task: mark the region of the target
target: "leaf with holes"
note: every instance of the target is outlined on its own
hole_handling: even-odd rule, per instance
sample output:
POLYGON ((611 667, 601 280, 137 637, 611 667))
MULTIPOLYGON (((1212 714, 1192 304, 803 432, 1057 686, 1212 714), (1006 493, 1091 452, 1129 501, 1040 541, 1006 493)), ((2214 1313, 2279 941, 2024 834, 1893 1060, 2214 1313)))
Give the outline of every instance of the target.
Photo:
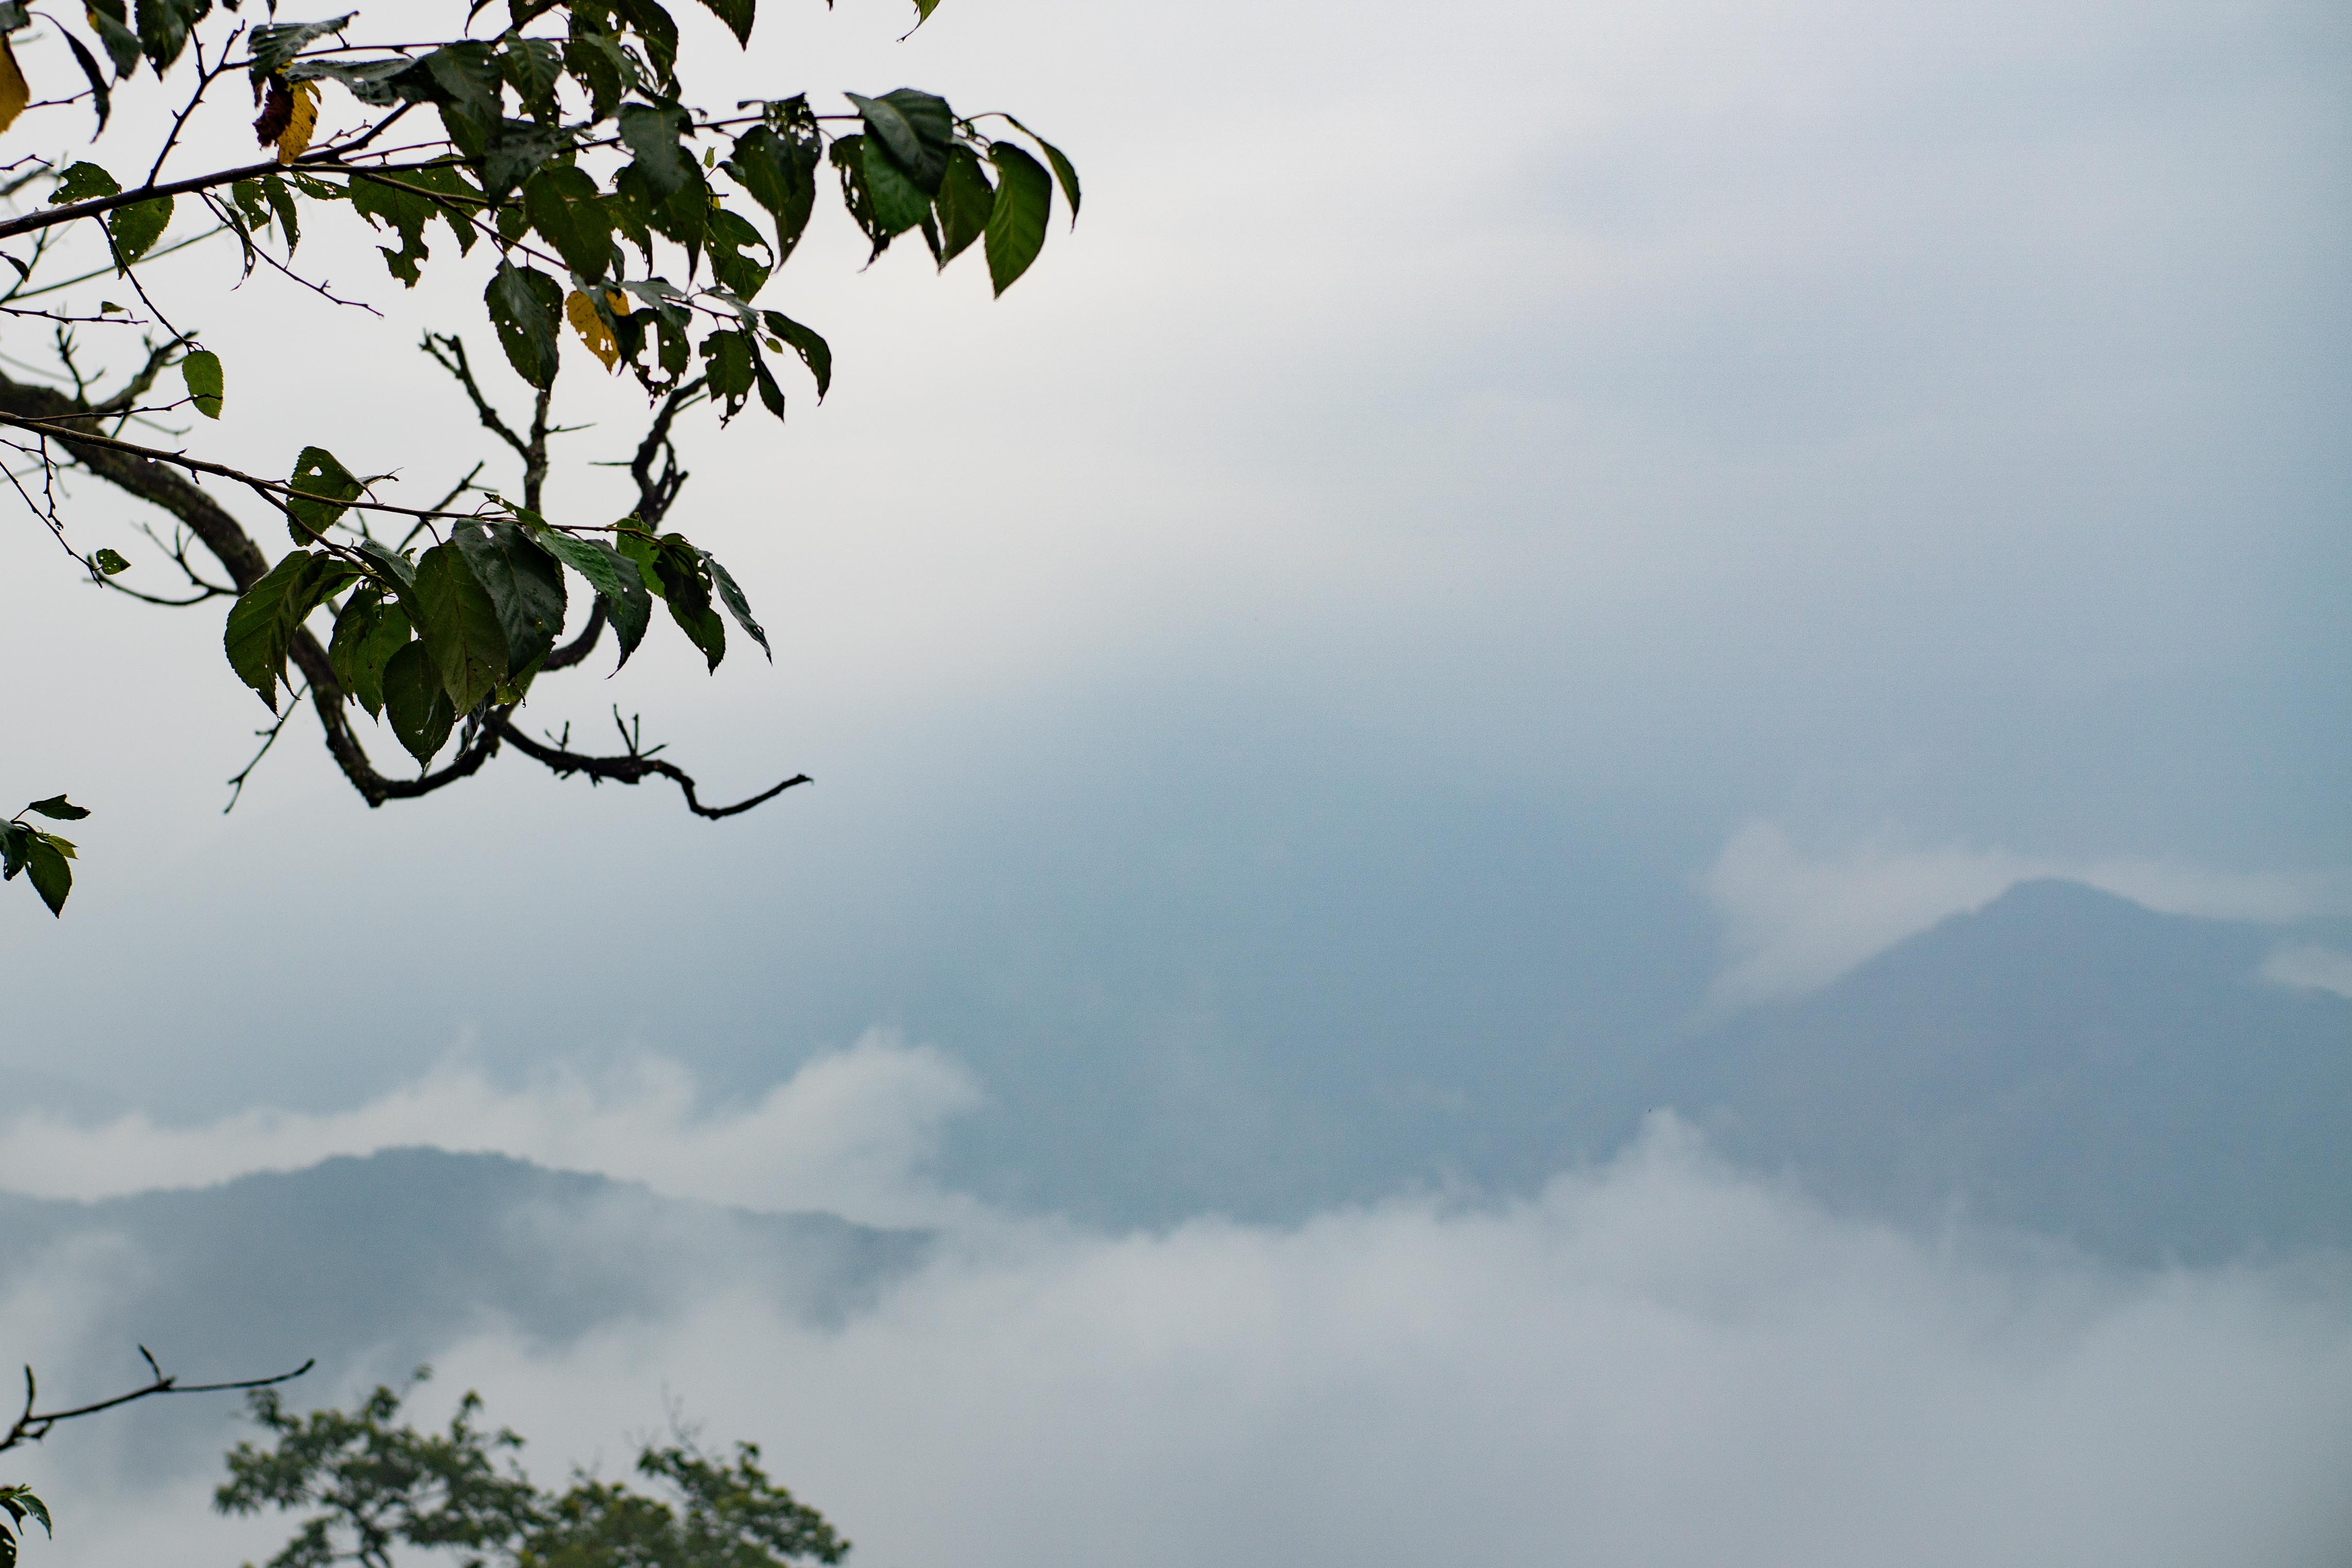
POLYGON ((302 494, 289 497, 289 529, 298 544, 310 544, 344 515, 350 503, 362 494, 362 485, 327 449, 312 446, 302 449, 291 476, 290 488, 302 494))
POLYGON ((162 196, 120 207, 108 214, 105 222, 121 267, 125 268, 141 259, 153 247, 170 224, 173 209, 173 198, 162 196))
POLYGON ((558 323, 564 292, 555 279, 541 272, 502 262, 487 289, 486 305, 503 348, 515 370, 530 385, 543 390, 551 386, 559 367, 558 323))

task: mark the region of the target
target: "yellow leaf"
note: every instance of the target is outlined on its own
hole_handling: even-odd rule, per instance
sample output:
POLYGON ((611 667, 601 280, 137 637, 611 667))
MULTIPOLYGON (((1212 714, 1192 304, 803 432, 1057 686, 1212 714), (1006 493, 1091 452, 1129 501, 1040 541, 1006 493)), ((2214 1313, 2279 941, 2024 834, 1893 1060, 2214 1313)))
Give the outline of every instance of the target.
POLYGON ((277 140, 278 162, 289 165, 309 147, 316 128, 320 93, 317 81, 308 80, 292 85, 292 112, 286 128, 277 140))
POLYGON ((29 88, 18 66, 11 47, 5 37, 0 37, 0 131, 5 131, 30 102, 29 88))
MULTIPOLYGON (((619 350, 611 329, 598 314, 587 296, 576 289, 567 295, 566 316, 587 347, 611 372, 618 369, 619 350)), ((608 293, 608 303, 618 310, 617 296, 608 293)))

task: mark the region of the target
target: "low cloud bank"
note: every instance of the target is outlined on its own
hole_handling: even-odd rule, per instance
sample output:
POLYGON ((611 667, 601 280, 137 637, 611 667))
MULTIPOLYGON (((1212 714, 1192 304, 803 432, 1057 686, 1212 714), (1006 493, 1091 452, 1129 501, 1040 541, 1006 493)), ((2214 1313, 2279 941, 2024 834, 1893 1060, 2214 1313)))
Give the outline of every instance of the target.
POLYGON ((46 1197, 96 1198, 155 1189, 209 1186, 253 1172, 298 1170, 331 1156, 422 1145, 460 1153, 500 1153, 547 1166, 642 1182, 666 1195, 776 1211, 818 1208, 880 1226, 933 1223, 954 1218, 966 1206, 922 1179, 944 1123, 982 1102, 971 1074, 938 1051, 872 1034, 848 1049, 818 1057, 751 1104, 708 1105, 687 1068, 657 1057, 599 1078, 560 1066, 537 1072, 517 1087, 499 1087, 473 1067, 446 1066, 354 1110, 317 1115, 261 1108, 191 1127, 160 1127, 142 1111, 90 1125, 39 1110, 0 1124, 0 1189, 46 1197))
MULTIPOLYGON (((2089 1568, 2258 1562, 2277 1568, 2340 1563, 2352 1536, 2352 1300, 2342 1281, 2230 1270, 2124 1276, 2062 1258, 2004 1256, 1827 1217, 1782 1191, 1717 1166, 1685 1128, 1661 1118, 1622 1158, 1508 1205, 1402 1201, 1276 1228, 1199 1220, 1161 1233, 1094 1234, 1051 1223, 1003 1221, 951 1234, 940 1256, 844 1323, 819 1328, 724 1278, 681 1321, 618 1322, 559 1352, 493 1333, 448 1346, 417 1414, 436 1419, 466 1386, 534 1441, 526 1457, 545 1479, 572 1461, 618 1470, 632 1443, 681 1407, 712 1440, 758 1439, 777 1472, 856 1538, 864 1568, 1191 1568, 1203 1561, 1328 1568, 1451 1562, 1539 1566, 2063 1563, 2089 1568)), ((94 1565, 264 1555, 283 1535, 205 1520, 195 1481, 119 1500, 92 1496, 70 1443, 55 1438, 30 1464, 63 1510, 58 1552, 94 1565)), ((12 1322, 44 1321, 21 1299, 12 1322)))
POLYGON ((1954 845, 1923 849, 1871 841, 1833 852, 1807 853, 1776 823, 1747 823, 1733 834, 1699 884, 1724 922, 1724 966, 1710 991, 1708 1006, 1718 1012, 1816 990, 1892 946, 1948 917, 1981 908, 2021 882, 2051 876, 2084 883, 2162 913, 2276 925, 2352 913, 2352 876, 2325 873, 2298 876, 2221 873, 2159 861, 2129 859, 2066 861, 1954 845))

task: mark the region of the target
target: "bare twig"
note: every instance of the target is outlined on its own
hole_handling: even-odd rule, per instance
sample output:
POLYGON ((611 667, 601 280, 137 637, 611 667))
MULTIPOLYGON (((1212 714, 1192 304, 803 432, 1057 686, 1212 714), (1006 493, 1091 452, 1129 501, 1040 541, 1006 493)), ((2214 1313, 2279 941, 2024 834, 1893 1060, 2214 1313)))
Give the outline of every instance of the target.
POLYGON ((153 1377, 149 1384, 107 1399, 63 1410, 37 1411, 35 1374, 28 1364, 25 1369, 26 1396, 23 1410, 5 1435, 0 1435, 0 1451, 43 1439, 58 1423, 89 1416, 148 1397, 164 1395, 248 1390, 279 1385, 303 1375, 316 1365, 315 1357, 292 1371, 265 1377, 198 1385, 181 1385, 174 1376, 164 1374, 144 1345, 138 1347, 153 1377))

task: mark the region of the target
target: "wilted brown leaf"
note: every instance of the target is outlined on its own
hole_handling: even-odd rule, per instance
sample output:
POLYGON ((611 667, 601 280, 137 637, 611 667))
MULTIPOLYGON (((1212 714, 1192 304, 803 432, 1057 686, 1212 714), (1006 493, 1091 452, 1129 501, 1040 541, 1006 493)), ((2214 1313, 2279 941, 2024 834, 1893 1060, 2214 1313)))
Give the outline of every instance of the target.
POLYGON ((277 140, 278 162, 289 165, 310 146, 317 124, 320 92, 316 81, 304 81, 293 85, 289 94, 290 107, 288 122, 277 140))
POLYGON ((5 38, 0 37, 0 131, 5 131, 31 101, 28 85, 5 38))
POLYGON ((294 100, 285 83, 273 76, 268 82, 261 113, 253 123, 258 145, 268 146, 275 143, 285 133, 292 116, 294 100))

